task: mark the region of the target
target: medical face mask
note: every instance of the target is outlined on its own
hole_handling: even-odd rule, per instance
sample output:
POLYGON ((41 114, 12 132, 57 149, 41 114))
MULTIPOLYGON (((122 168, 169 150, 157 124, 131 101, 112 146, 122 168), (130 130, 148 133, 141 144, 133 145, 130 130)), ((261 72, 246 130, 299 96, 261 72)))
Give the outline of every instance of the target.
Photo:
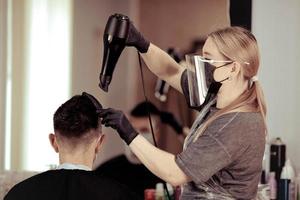
POLYGON ((229 77, 222 79, 224 80, 216 81, 214 79, 214 72, 218 69, 232 63, 234 61, 226 60, 228 61, 212 60, 208 60, 201 56, 197 55, 186 55, 187 71, 188 84, 189 90, 189 94, 190 106, 193 108, 198 108, 207 102, 212 94, 217 94, 221 86, 223 81, 229 79, 229 77), (224 63, 220 66, 214 66, 219 63, 224 63))

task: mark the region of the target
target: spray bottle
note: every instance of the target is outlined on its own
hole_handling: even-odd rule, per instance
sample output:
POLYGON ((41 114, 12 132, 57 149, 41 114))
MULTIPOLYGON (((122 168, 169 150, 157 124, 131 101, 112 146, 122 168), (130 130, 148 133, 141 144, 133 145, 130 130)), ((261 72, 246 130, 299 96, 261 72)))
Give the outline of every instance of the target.
POLYGON ((295 191, 296 190, 295 185, 295 173, 293 168, 289 159, 287 159, 281 173, 279 184, 279 190, 278 192, 279 196, 278 196, 280 200, 296 200, 295 191))

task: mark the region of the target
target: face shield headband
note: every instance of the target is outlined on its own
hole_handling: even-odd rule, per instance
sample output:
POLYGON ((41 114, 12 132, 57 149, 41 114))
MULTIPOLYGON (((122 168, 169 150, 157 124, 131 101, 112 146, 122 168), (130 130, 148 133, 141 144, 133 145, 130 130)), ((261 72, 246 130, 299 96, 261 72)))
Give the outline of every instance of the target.
POLYGON ((217 82, 214 79, 214 72, 215 70, 233 63, 233 61, 227 60, 215 60, 207 59, 201 56, 197 55, 186 55, 187 71, 188 84, 189 90, 189 94, 190 106, 194 108, 200 107, 210 100, 211 94, 216 94, 221 86, 221 82, 226 81, 229 77, 223 79, 217 82), (217 66, 220 62, 224 65, 217 66))

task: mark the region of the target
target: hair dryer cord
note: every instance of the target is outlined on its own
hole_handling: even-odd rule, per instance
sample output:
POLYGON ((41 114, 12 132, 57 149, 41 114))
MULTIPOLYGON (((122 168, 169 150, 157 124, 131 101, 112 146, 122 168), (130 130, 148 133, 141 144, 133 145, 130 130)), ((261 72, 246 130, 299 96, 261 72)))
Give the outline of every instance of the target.
MULTIPOLYGON (((143 72, 142 64, 140 55, 138 51, 137 51, 139 62, 140 71, 141 73, 142 85, 144 97, 146 102, 148 103, 148 99, 146 93, 145 88, 145 84, 143 72)), ((151 129, 151 131, 154 143, 155 146, 158 147, 157 144, 154 133, 153 128, 151 117, 150 110, 149 106, 147 106, 148 112, 148 116, 151 129)), ((166 182, 163 183, 168 199, 169 200, 171 200, 169 192, 167 188, 166 182)), ((150 104, 146 104, 148 105, 150 104)))

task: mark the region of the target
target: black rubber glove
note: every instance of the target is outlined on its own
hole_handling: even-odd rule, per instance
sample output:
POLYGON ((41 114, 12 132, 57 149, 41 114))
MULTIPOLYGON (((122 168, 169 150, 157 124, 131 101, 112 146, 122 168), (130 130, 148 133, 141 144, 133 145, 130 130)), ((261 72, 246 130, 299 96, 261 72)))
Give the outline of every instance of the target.
POLYGON ((105 125, 107 127, 111 127, 116 130, 119 134, 120 137, 129 145, 132 141, 138 134, 134 128, 132 126, 123 112, 121 111, 110 108, 106 109, 102 109, 99 114, 99 117, 103 119, 102 120, 101 123, 105 125))
POLYGON ((165 123, 169 125, 174 129, 177 134, 182 134, 183 132, 183 128, 180 124, 175 118, 173 114, 168 112, 161 112, 160 114, 160 118, 162 123, 165 123))
POLYGON ((126 45, 128 46, 132 46, 136 47, 139 52, 142 53, 146 53, 148 50, 150 43, 149 41, 145 39, 141 33, 136 29, 131 20, 130 23, 128 32, 128 36, 126 40, 126 45))

